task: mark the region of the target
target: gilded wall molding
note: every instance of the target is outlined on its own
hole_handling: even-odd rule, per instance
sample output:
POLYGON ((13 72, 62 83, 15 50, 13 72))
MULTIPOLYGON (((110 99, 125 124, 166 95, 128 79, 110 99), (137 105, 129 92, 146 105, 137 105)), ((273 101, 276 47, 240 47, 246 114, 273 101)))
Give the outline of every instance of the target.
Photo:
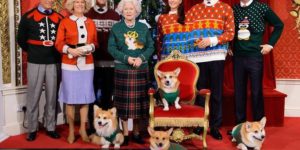
POLYGON ((295 29, 297 29, 297 30, 299 34, 298 40, 299 38, 300 40, 300 0, 293 0, 293 2, 292 6, 293 10, 290 11, 290 15, 296 18, 295 19, 296 24, 295 29))
MULTIPOLYGON (((16 60, 15 60, 16 78, 16 86, 18 86, 22 85, 22 53, 21 49, 17 43, 17 39, 15 38, 15 56, 16 60)), ((15 32, 15 36, 16 37, 17 37, 18 26, 20 21, 21 16, 20 5, 20 0, 14 0, 14 16, 15 32)))
POLYGON ((11 67, 10 52, 10 48, 9 25, 9 19, 8 4, 8 0, 0 0, 0 9, 1 7, 0 16, 0 34, 1 42, 0 47, 1 45, 2 63, 2 75, 3 83, 6 84, 11 83, 11 67))

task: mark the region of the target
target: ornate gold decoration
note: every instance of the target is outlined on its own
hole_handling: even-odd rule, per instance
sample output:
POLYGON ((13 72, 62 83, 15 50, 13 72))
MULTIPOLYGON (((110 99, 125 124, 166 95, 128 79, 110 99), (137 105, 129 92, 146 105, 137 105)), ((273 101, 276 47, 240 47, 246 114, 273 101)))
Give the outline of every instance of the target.
POLYGON ((1 45, 2 61, 2 69, 3 83, 6 84, 11 83, 11 70, 10 65, 11 67, 10 52, 10 45, 9 38, 10 40, 9 33, 9 27, 8 8, 8 0, 0 0, 0 9, 1 7, 0 16, 0 34, 1 42, 0 47, 1 45))
POLYGON ((182 142, 182 141, 194 138, 198 138, 198 139, 202 140, 202 137, 198 135, 193 133, 188 135, 185 135, 184 131, 180 128, 178 128, 174 130, 170 138, 172 140, 178 143, 182 142))
MULTIPOLYGON (((299 34, 300 34, 300 0, 293 0, 292 8, 293 6, 294 10, 290 11, 290 15, 296 18, 295 21, 296 21, 296 25, 295 30, 296 28, 299 34)), ((300 35, 299 35, 298 39, 300 39, 300 35)))
POLYGON ((63 1, 65 0, 56 0, 54 3, 53 9, 58 12, 60 12, 60 10, 62 10, 64 6, 63 5, 63 1))
MULTIPOLYGON (((15 62, 16 66, 15 64, 16 74, 16 86, 20 86, 22 83, 21 84, 22 78, 22 54, 21 49, 17 43, 16 38, 15 39, 15 58, 16 58, 15 62)), ((20 0, 14 0, 14 14, 15 24, 14 22, 15 26, 15 37, 17 37, 18 25, 20 21, 21 16, 20 11, 20 0)))

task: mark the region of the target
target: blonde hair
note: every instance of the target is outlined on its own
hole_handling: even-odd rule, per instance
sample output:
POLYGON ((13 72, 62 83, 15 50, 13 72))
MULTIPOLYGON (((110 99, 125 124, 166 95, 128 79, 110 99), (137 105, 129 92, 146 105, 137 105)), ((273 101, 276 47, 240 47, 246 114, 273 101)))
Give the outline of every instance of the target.
MULTIPOLYGON (((67 0, 65 4, 65 8, 71 13, 75 12, 74 11, 74 1, 76 0, 67 0)), ((85 8, 84 13, 87 13, 90 9, 92 7, 92 3, 91 0, 84 0, 85 2, 85 8)))
POLYGON ((134 6, 137 14, 136 15, 137 18, 140 14, 142 10, 141 5, 141 1, 135 0, 121 0, 118 5, 116 9, 116 10, 118 13, 123 15, 123 11, 125 3, 132 3, 134 6))

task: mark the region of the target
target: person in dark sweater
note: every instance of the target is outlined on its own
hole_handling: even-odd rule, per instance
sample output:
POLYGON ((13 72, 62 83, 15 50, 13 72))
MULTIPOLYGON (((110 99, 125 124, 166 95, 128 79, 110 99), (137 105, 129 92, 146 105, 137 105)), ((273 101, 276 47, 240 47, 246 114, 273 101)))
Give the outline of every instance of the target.
POLYGON ((246 121, 246 110, 247 88, 248 76, 251 84, 252 109, 254 122, 261 120, 264 115, 264 109, 263 90, 262 85, 263 81, 263 56, 269 53, 273 48, 280 37, 283 30, 284 25, 278 16, 272 11, 270 7, 263 3, 261 3, 255 0, 240 0, 240 4, 233 6, 235 22, 236 29, 236 33, 234 40, 234 51, 228 54, 233 55, 234 75, 234 87, 235 91, 234 94, 235 98, 236 116, 236 123, 238 124, 246 121), (265 29, 265 21, 274 27, 273 31, 267 43, 265 45, 263 42, 263 36, 265 29))
POLYGON ((89 105, 89 122, 90 132, 95 132, 93 125, 94 116, 93 105, 95 104, 106 110, 111 108, 113 104, 112 103, 112 98, 113 88, 108 87, 113 87, 114 67, 113 57, 107 52, 108 39, 110 31, 112 27, 115 23, 119 22, 120 18, 119 14, 113 10, 109 8, 109 2, 106 0, 97 0, 95 6, 89 10, 86 16, 92 19, 95 23, 97 30, 97 34, 98 42, 99 46, 93 54, 94 56, 95 71, 94 74, 94 87, 96 98, 95 103, 89 105), (101 89, 101 96, 99 96, 100 91, 101 89))
POLYGON ((22 16, 19 26, 19 29, 17 37, 17 41, 20 46, 23 50, 27 52, 28 61, 27 74, 28 85, 27 96, 27 104, 26 102, 27 110, 28 130, 27 141, 35 141, 38 128, 38 109, 39 101, 42 91, 43 84, 45 83, 46 101, 44 117, 45 119, 46 134, 52 138, 56 139, 61 137, 55 130, 55 120, 57 96, 57 73, 58 65, 60 61, 60 55, 57 51, 54 46, 58 25, 60 21, 63 17, 52 9, 51 10, 54 0, 40 0, 39 6, 31 10, 22 16))
POLYGON ((136 21, 136 17, 141 13, 141 4, 136 0, 121 0, 118 6, 117 10, 122 13, 124 20, 114 25, 110 33, 108 45, 108 51, 115 59, 115 75, 114 79, 115 83, 114 88, 114 106, 117 108, 118 114, 122 121, 123 129, 123 133, 125 137, 123 145, 128 145, 129 138, 128 135, 128 118, 133 118, 133 139, 136 143, 143 144, 144 142, 142 137, 139 132, 142 123, 142 119, 148 119, 149 115, 149 101, 147 97, 147 84, 149 79, 148 74, 149 74, 148 67, 148 61, 154 50, 154 44, 147 26, 143 23, 136 21))

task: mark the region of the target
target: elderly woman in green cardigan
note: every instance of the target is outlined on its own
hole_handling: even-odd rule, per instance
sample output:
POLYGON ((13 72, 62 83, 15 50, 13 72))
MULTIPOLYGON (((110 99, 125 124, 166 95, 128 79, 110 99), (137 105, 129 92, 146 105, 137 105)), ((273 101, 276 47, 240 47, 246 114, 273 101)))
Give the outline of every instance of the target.
POLYGON ((147 96, 148 70, 148 60, 154 50, 154 44, 149 31, 146 25, 137 21, 136 18, 141 12, 141 4, 136 0, 121 0, 116 10, 121 13, 124 19, 113 26, 110 35, 108 45, 108 52, 114 57, 115 67, 114 103, 114 106, 117 108, 118 114, 122 121, 123 131, 125 138, 123 145, 128 145, 128 117, 133 119, 133 139, 136 143, 143 144, 144 142, 139 133, 139 127, 141 119, 148 118, 149 110, 149 102, 147 96))

